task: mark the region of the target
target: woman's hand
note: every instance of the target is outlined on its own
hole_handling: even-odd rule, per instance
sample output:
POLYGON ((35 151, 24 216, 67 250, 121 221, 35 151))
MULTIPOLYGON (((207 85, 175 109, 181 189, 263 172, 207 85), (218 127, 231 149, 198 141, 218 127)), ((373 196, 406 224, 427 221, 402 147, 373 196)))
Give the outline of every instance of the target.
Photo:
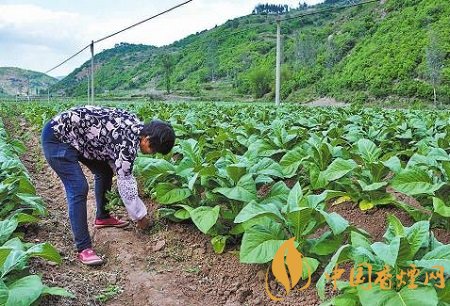
POLYGON ((150 218, 147 216, 146 216, 141 219, 137 221, 136 227, 141 230, 144 230, 150 227, 151 223, 150 218))

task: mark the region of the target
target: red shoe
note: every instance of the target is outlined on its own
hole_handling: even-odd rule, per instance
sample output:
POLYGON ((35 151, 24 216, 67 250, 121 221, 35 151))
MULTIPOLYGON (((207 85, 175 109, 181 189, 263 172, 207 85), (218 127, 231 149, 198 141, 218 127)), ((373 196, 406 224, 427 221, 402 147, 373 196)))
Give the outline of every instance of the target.
POLYGON ((110 217, 106 219, 96 219, 94 223, 94 227, 96 228, 113 227, 120 228, 125 227, 130 223, 127 221, 120 220, 114 217, 110 217))
POLYGON ((96 253, 92 248, 88 248, 82 251, 78 254, 78 258, 81 262, 82 263, 90 266, 94 266, 103 264, 103 261, 96 253))

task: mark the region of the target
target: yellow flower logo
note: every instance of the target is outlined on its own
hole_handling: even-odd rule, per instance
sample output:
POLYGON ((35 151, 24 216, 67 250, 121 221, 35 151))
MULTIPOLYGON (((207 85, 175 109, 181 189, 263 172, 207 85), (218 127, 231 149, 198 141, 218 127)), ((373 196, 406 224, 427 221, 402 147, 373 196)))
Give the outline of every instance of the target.
MULTIPOLYGON (((297 285, 304 274, 305 274, 303 270, 304 266, 307 268, 308 281, 303 287, 298 290, 302 291, 309 287, 311 282, 311 270, 307 263, 303 261, 303 256, 296 248, 294 243, 295 237, 283 243, 275 255, 271 265, 272 269, 272 273, 277 281, 285 288, 286 296, 290 293, 293 288, 297 285)), ((268 278, 270 266, 269 266, 266 273, 265 284, 266 291, 270 299, 274 301, 280 301, 285 298, 275 296, 270 290, 269 285, 268 278)))

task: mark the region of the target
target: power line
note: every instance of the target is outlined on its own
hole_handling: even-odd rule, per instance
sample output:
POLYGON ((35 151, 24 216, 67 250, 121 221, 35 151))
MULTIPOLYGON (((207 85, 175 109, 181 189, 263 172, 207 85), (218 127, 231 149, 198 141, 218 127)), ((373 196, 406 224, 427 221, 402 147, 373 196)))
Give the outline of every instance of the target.
POLYGON ((85 50, 90 47, 90 44, 89 44, 79 51, 62 62, 56 66, 45 72, 46 74, 52 71, 61 66, 70 60, 78 55, 85 50))
POLYGON ((167 13, 175 9, 185 5, 188 3, 194 1, 192 0, 188 0, 171 8, 164 11, 134 24, 116 32, 97 40, 89 44, 59 64, 45 72, 46 74, 58 68, 67 62, 72 59, 91 46, 92 43, 97 43, 123 32, 136 26, 146 22, 157 17, 167 13))

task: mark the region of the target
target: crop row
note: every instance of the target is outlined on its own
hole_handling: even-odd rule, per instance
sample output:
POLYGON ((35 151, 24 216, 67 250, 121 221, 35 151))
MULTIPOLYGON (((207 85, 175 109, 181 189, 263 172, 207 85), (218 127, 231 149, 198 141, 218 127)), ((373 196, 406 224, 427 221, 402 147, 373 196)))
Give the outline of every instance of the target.
POLYGON ((18 141, 9 139, 0 117, 0 293, 0 305, 30 305, 42 296, 47 294, 74 297, 64 289, 56 287, 49 287, 42 283, 41 276, 28 273, 28 263, 31 258, 41 258, 56 263, 61 263, 61 257, 55 248, 47 242, 37 244, 23 241, 22 229, 28 225, 39 221, 39 217, 45 216, 47 212, 41 198, 36 193, 26 169, 17 156, 25 152, 25 146, 18 141))

